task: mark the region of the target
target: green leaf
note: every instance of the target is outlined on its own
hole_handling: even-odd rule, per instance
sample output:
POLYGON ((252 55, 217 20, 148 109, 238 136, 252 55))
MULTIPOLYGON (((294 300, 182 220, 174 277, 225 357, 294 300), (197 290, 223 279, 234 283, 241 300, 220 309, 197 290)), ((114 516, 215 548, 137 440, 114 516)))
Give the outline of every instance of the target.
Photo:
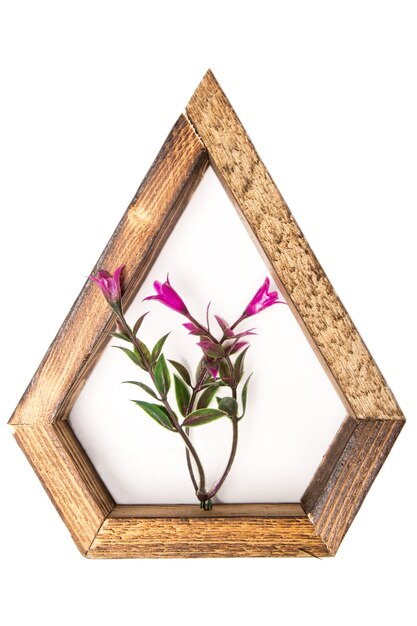
POLYGON ((205 408, 209 406, 219 386, 218 384, 214 384, 207 386, 204 391, 201 395, 198 401, 197 405, 197 409, 200 409, 205 408))
POLYGON ((180 412, 182 416, 186 416, 188 407, 190 400, 190 394, 189 390, 184 382, 178 376, 174 374, 174 381, 176 397, 178 407, 180 412))
POLYGON ((235 398, 231 397, 223 397, 219 402, 218 406, 220 410, 225 412, 231 417, 235 417, 237 416, 238 408, 238 404, 235 398))
POLYGON ((147 385, 143 383, 136 381, 123 381, 123 384, 133 384, 138 386, 149 394, 156 399, 158 399, 158 398, 155 392, 147 385))
POLYGON ((138 318, 138 319, 135 323, 132 330, 134 336, 136 337, 137 333, 139 330, 142 323, 148 312, 146 312, 138 318))
POLYGON ((242 407, 243 412, 239 419, 242 419, 245 414, 246 410, 247 396, 248 385, 252 374, 252 372, 247 379, 243 387, 241 395, 242 407))
POLYGON ((185 420, 183 421, 182 425, 190 427, 203 425, 209 423, 222 417, 228 414, 223 411, 216 409, 205 408, 196 410, 189 414, 185 420))
POLYGON ((165 358, 163 354, 161 354, 157 362, 154 370, 155 378, 155 382, 157 389, 163 398, 167 396, 171 383, 171 379, 167 364, 165 358))
POLYGON ((201 358, 196 368, 195 373, 195 378, 197 382, 199 379, 199 378, 203 372, 203 367, 206 372, 207 370, 207 369, 205 365, 205 357, 201 358))
POLYGON ((114 347, 121 350, 137 365, 143 369, 147 369, 144 366, 142 361, 140 357, 136 353, 132 351, 127 348, 120 346, 112 346, 114 347))
POLYGON ((128 336, 123 333, 115 332, 109 332, 110 335, 118 339, 125 341, 130 342, 130 340, 128 336))
POLYGON ((214 384, 218 385, 220 388, 220 386, 224 386, 222 382, 218 379, 214 382, 213 378, 210 375, 210 381, 205 383, 204 384, 200 386, 200 391, 207 389, 207 388, 212 386, 214 384))
POLYGON ((164 427, 171 431, 175 431, 175 429, 171 424, 167 410, 161 405, 154 404, 142 401, 138 401, 134 400, 133 402, 139 406, 150 416, 159 424, 164 427))
POLYGON ((219 359, 224 357, 224 350, 222 346, 214 343, 205 339, 200 343, 204 343, 201 347, 204 353, 209 357, 219 359))
POLYGON ((200 377, 204 374, 203 378, 203 382, 205 382, 209 380, 212 381, 212 377, 210 373, 207 369, 206 359, 204 356, 199 362, 196 369, 195 376, 196 382, 200 380, 200 377))
POLYGON ((229 385, 232 383, 231 372, 228 364, 226 360, 223 359, 220 363, 219 372, 221 379, 227 384, 225 385, 229 385))
POLYGON ((186 367, 182 364, 178 362, 173 360, 168 360, 171 364, 178 372, 182 378, 186 383, 188 385, 191 387, 191 378, 189 373, 186 367))
MULTIPOLYGON (((150 362, 151 357, 150 352, 147 346, 140 339, 136 338, 136 342, 137 342, 144 356, 148 363, 150 362)), ((142 364, 142 368, 146 370, 147 370, 146 363, 144 362, 140 353, 136 346, 134 346, 134 351, 135 353, 138 357, 142 364)))
POLYGON ((246 353, 249 347, 249 346, 243 350, 238 356, 236 359, 234 366, 234 374, 236 385, 239 383, 243 375, 244 371, 244 361, 246 353))
POLYGON ((164 344, 166 340, 170 333, 168 333, 158 340, 153 349, 151 355, 151 362, 153 363, 157 360, 161 353, 164 344))

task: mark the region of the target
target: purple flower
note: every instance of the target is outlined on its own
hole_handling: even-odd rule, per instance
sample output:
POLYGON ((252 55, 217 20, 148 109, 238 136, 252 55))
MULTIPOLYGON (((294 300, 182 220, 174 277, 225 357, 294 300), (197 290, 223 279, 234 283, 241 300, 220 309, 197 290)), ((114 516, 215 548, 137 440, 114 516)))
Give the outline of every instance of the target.
POLYGON ((171 287, 169 280, 169 275, 163 284, 158 281, 154 281, 153 285, 157 294, 155 295, 144 298, 144 301, 149 300, 156 300, 164 304, 170 308, 184 315, 188 315, 188 310, 185 305, 183 301, 176 291, 171 287))
POLYGON ((247 306, 241 318, 245 318, 254 315, 274 304, 285 303, 284 299, 280 299, 278 292, 274 291, 268 293, 270 282, 268 276, 262 285, 247 306))
POLYGON ((113 276, 107 270, 99 270, 95 276, 91 275, 89 279, 97 283, 106 299, 111 306, 115 305, 120 305, 121 297, 121 290, 120 279, 121 273, 124 267, 124 263, 115 270, 113 276))

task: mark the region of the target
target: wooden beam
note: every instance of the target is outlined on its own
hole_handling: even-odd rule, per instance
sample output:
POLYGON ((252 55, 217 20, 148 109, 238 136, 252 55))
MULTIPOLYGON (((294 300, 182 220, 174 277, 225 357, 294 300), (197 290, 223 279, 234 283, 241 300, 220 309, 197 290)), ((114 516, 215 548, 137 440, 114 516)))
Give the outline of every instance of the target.
POLYGON ((229 194, 270 270, 286 296, 288 302, 316 353, 327 371, 350 415, 358 418, 403 419, 402 413, 385 381, 346 311, 325 274, 233 109, 210 70, 205 76, 186 107, 187 114, 208 151, 210 160, 226 190, 229 194))
POLYGON ((66 421, 53 424, 25 425, 13 425, 13 431, 16 439, 42 483, 50 498, 69 530, 79 550, 85 555, 101 525, 114 506, 113 500, 66 421))
MULTIPOLYGON (((302 503, 311 521, 331 554, 335 554, 370 488, 392 447, 403 425, 401 420, 363 420, 357 420, 354 428, 346 440, 346 427, 340 430, 311 483, 302 498, 302 503), (325 480, 321 481, 320 477, 325 474, 325 480)), ((353 425, 349 423, 349 428, 353 425)))
POLYGON ((212 512, 200 512, 199 506, 167 507, 151 507, 147 512, 145 507, 116 507, 103 523, 87 554, 88 558, 117 558, 250 557, 329 556, 328 550, 316 533, 313 526, 299 505, 243 505, 216 505, 212 512), (172 517, 165 517, 170 511, 172 517))
MULTIPOLYGON (((204 147, 186 118, 181 115, 173 128, 92 272, 102 268, 112 271, 119 265, 126 263, 123 279, 124 285, 124 301, 126 305, 130 302, 157 256, 205 171, 208 163, 204 147)), ((105 332, 112 326, 113 320, 111 311, 101 294, 91 282, 87 281, 24 394, 11 419, 10 424, 51 423, 66 416, 90 370, 105 344, 107 338, 105 332)))

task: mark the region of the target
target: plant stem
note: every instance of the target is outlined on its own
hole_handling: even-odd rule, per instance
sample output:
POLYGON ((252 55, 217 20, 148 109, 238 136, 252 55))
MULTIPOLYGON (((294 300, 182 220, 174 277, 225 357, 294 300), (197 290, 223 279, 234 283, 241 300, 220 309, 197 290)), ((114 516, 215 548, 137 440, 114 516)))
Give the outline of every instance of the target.
MULTIPOLYGON (((203 382, 206 373, 206 369, 203 369, 198 380, 197 380, 191 396, 188 405, 186 413, 188 415, 193 410, 194 404, 197 394, 200 390, 201 383, 203 382)), ((186 447, 186 455, 187 465, 192 482, 197 491, 197 482, 195 478, 191 460, 190 452, 188 447, 186 447)), ((185 427, 185 431, 188 437, 189 435, 189 427, 185 427)))
MULTIPOLYGON (((234 330, 235 327, 247 318, 246 317, 243 313, 230 327, 230 330, 234 330)), ((223 331, 223 335, 221 339, 220 338, 220 343, 222 343, 228 338, 223 331)), ((232 339, 233 339, 233 337, 229 338, 232 339)))
MULTIPOLYGON (((218 492, 226 479, 231 469, 236 455, 238 440, 238 420, 236 416, 231 418, 232 420, 233 432, 232 445, 231 450, 227 464, 223 474, 219 481, 215 484, 214 488, 210 491, 207 497, 210 499, 218 492)), ((232 396, 235 400, 237 397, 237 386, 234 374, 234 369, 229 356, 227 355, 225 359, 228 365, 231 377, 231 383, 230 388, 232 392, 232 396)), ((225 338, 222 338, 220 342, 208 331, 208 335, 212 341, 222 344, 225 338)), ((231 328, 234 328, 241 320, 240 318, 231 328)))
MULTIPOLYGON (((203 326, 194 318, 190 314, 189 317, 190 321, 196 325, 204 330, 207 337, 214 343, 223 347, 222 342, 227 339, 224 335, 220 341, 207 329, 203 326)), ((233 398, 237 399, 236 398, 237 392, 236 394, 236 389, 237 385, 234 376, 234 370, 229 356, 225 355, 223 358, 225 359, 228 365, 231 376, 231 383, 230 387, 232 391, 233 398)), ((239 320, 233 325, 235 326, 241 320, 239 320)))
POLYGON ((217 493, 222 486, 228 475, 230 471, 234 461, 236 453, 238 441, 238 421, 237 417, 232 417, 233 435, 231 452, 230 453, 229 459, 223 474, 219 481, 215 485, 211 491, 207 494, 207 498, 210 499, 217 493))
MULTIPOLYGON (((235 417, 231 417, 233 429, 232 444, 230 455, 225 469, 220 479, 213 488, 207 495, 207 500, 210 500, 219 490, 225 481, 232 467, 236 454, 238 442, 238 420, 236 416, 235 417)), ((237 386, 232 363, 229 356, 225 354, 225 358, 230 372, 231 380, 230 388, 232 392, 232 396, 235 400, 237 397, 237 386)), ((215 338, 211 333, 209 329, 206 329, 199 324, 195 319, 190 316, 191 321, 196 325, 204 329, 207 336, 215 343, 221 345, 227 338, 224 334, 220 341, 215 338)), ((231 327, 231 329, 235 328, 244 318, 243 314, 231 327)), ((193 392, 192 399, 194 401, 196 391, 196 387, 193 392)), ((187 463, 189 459, 189 455, 187 451, 187 463)), ((188 466, 191 467, 191 460, 188 466)))
MULTIPOLYGON (((189 453, 193 458, 197 467, 199 475, 199 485, 192 475, 193 484, 195 488, 197 497, 201 501, 206 500, 205 481, 205 476, 203 467, 198 455, 191 441, 180 425, 175 414, 166 398, 162 397, 159 399, 167 410, 173 426, 183 439, 189 453)), ((156 388, 155 376, 150 363, 143 352, 139 343, 127 323, 121 310, 115 311, 124 331, 133 345, 137 350, 156 388)), ((190 465, 191 467, 191 458, 190 465)))
POLYGON ((234 330, 235 327, 245 319, 246 319, 246 317, 243 313, 230 327, 231 330, 234 330))

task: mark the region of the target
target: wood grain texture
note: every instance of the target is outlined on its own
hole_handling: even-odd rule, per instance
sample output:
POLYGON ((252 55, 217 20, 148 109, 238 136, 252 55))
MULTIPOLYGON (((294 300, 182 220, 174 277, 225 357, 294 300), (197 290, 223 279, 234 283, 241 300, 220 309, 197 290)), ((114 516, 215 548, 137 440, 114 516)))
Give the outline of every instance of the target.
POLYGON ((59 513, 69 529, 77 546, 82 553, 86 553, 103 521, 114 507, 114 502, 70 428, 67 422, 60 422, 56 424, 18 425, 13 427, 16 440, 26 455, 59 513))
POLYGON ((179 118, 93 271, 103 267, 112 270, 123 262, 127 265, 124 281, 125 306, 131 301, 207 167, 208 157, 232 199, 317 354, 345 404, 348 414, 299 504, 272 504, 218 505, 210 512, 201 511, 197 505, 154 506, 146 505, 117 506, 65 420, 78 393, 106 342, 106 332, 114 322, 104 298, 92 284, 87 282, 10 420, 17 440, 33 466, 82 553, 92 558, 271 556, 327 556, 335 553, 405 421, 398 405, 248 137, 212 73, 208 72, 187 106, 187 115, 179 118))
POLYGON ((350 526, 368 491, 393 445, 403 425, 401 420, 356 420, 356 426, 343 445, 345 433, 339 432, 340 454, 334 454, 331 447, 316 475, 320 475, 322 469, 327 478, 317 491, 313 480, 302 500, 309 517, 331 554, 335 554, 342 540, 350 526))
MULTIPOLYGON (((305 557, 311 556, 322 557, 330 554, 299 505, 289 505, 295 507, 290 516, 280 515, 271 517, 272 510, 265 516, 251 515, 246 511, 247 515, 227 515, 219 511, 214 515, 197 514, 196 516, 161 518, 157 509, 154 517, 145 517, 129 516, 129 512, 118 506, 104 522, 86 555, 91 558, 155 558, 240 557, 286 557, 290 556, 305 557)), ((244 511, 246 505, 235 505, 244 511)))
MULTIPOLYGON (((125 263, 127 267, 123 277, 125 305, 130 302, 183 210, 207 167, 207 155, 199 139, 185 117, 181 116, 176 123, 100 258, 92 272, 102 267, 113 271, 118 265, 125 263)), ((66 416, 76 396, 107 339, 104 331, 110 328, 113 319, 111 311, 100 292, 91 282, 87 281, 10 420, 11 424, 51 423, 66 416)))
POLYGON ((351 437, 357 426, 358 421, 354 418, 348 416, 344 421, 340 427, 307 488, 302 497, 302 504, 307 512, 312 511, 318 500, 324 492, 336 465, 347 447, 351 437))
POLYGON ((186 107, 187 114, 207 149, 211 162, 224 186, 232 199, 272 273, 285 293, 288 302, 298 319, 312 345, 331 377, 350 416, 360 418, 403 419, 401 411, 380 372, 290 212, 286 204, 231 106, 210 70, 200 84, 186 107))
POLYGON ((297 503, 257 503, 235 504, 217 503, 211 511, 203 511, 199 506, 194 504, 162 505, 116 505, 108 517, 119 518, 145 518, 152 517, 179 518, 194 517, 208 519, 212 518, 233 517, 270 517, 274 518, 285 517, 305 517, 305 512, 301 504, 297 503))

